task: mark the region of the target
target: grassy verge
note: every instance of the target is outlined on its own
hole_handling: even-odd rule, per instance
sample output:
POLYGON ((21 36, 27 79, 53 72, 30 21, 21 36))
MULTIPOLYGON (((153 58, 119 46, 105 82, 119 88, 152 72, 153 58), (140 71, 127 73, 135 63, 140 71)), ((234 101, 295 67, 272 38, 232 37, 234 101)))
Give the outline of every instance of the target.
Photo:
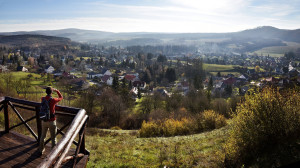
POLYGON ((165 166, 172 167, 223 167, 224 154, 223 149, 223 145, 227 136, 227 128, 226 128, 217 129, 213 131, 187 136, 180 136, 165 138, 138 138, 136 131, 126 131, 93 129, 89 129, 87 139, 86 138, 87 148, 92 152, 88 163, 88 167, 161 167, 165 166))

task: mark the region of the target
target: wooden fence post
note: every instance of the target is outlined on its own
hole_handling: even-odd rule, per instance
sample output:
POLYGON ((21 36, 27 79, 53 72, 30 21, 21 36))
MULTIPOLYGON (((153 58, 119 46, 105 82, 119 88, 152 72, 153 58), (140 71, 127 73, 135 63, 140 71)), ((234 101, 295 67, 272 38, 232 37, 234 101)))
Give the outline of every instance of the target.
POLYGON ((39 145, 41 136, 42 130, 41 121, 39 117, 40 108, 37 106, 35 107, 36 113, 36 119, 37 127, 38 139, 37 140, 39 145))
POLYGON ((4 109, 5 124, 5 133, 9 133, 9 121, 8 106, 8 101, 5 101, 3 105, 4 109))
POLYGON ((85 129, 89 118, 88 117, 81 129, 79 133, 79 135, 82 135, 82 140, 81 144, 79 148, 80 148, 79 152, 85 154, 86 156, 87 152, 86 154, 85 143, 85 129))

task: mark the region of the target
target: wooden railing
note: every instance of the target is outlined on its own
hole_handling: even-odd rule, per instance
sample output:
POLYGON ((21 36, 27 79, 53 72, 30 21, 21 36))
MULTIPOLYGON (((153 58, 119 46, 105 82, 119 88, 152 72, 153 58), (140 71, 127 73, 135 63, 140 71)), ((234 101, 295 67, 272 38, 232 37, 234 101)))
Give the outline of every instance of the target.
MULTIPOLYGON (((85 155, 89 155, 89 151, 85 149, 85 129, 87 124, 88 118, 86 111, 82 109, 60 106, 56 106, 56 115, 61 115, 74 117, 72 120, 60 128, 57 128, 57 135, 60 134, 64 136, 61 139, 57 144, 38 167, 46 168, 51 167, 58 167, 64 162, 68 160, 73 159, 73 167, 75 167, 77 159, 85 155), (77 146, 75 152, 73 156, 66 156, 70 149, 72 143, 77 146), (74 140, 78 134, 79 138, 78 142, 74 140), (69 126, 68 130, 65 133, 63 130, 68 127, 69 126)), ((7 97, 2 97, 0 100, 0 112, 3 108, 4 112, 5 126, 5 131, 7 134, 11 130, 21 125, 25 125, 28 130, 39 144, 40 140, 42 128, 41 127, 41 122, 39 118, 40 103, 7 97), (9 117, 8 107, 10 107, 16 115, 17 115, 21 122, 18 124, 10 126, 9 117), (26 120, 22 117, 17 108, 19 108, 35 112, 35 115, 26 120), (31 121, 35 119, 36 121, 37 132, 36 134, 27 122, 31 121)), ((45 141, 45 145, 51 140, 50 138, 45 141)))

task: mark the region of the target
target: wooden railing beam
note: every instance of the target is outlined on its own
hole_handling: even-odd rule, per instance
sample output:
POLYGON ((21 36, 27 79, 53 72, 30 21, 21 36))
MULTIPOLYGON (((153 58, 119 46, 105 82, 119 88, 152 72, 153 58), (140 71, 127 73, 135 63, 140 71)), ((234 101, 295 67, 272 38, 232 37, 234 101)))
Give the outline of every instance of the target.
POLYGON ((86 114, 83 119, 80 122, 77 128, 77 129, 76 129, 75 130, 69 141, 67 141, 66 145, 63 151, 62 152, 61 156, 59 157, 54 166, 54 168, 59 168, 61 164, 64 159, 70 148, 72 143, 70 142, 74 140, 78 133, 79 133, 80 129, 78 129, 79 128, 81 128, 84 124, 88 117, 86 114))
POLYGON ((13 104, 10 102, 7 103, 12 107, 13 111, 17 114, 18 118, 23 122, 32 135, 33 135, 36 140, 38 140, 38 137, 28 124, 25 122, 23 118, 15 108, 13 104))
POLYGON ((9 102, 5 101, 3 107, 4 107, 4 111, 5 125, 5 133, 9 133, 9 120, 8 107, 8 103, 9 102))
POLYGON ((73 166, 71 167, 75 168, 75 167, 77 160, 79 151, 80 152, 84 154, 86 153, 85 148, 85 129, 87 124, 88 116, 84 123, 79 132, 79 136, 78 145, 76 149, 73 162, 73 166))
POLYGON ((15 104, 13 104, 15 107, 25 109, 26 110, 35 111, 35 108, 32 108, 19 105, 15 104))
MULTIPOLYGON (((24 124, 22 121, 21 123, 20 123, 16 125, 12 126, 9 128, 10 130, 14 128, 24 124)), ((35 116, 34 116, 30 118, 26 120, 25 119, 25 123, 26 123, 36 118, 35 116)))
POLYGON ((41 107, 36 106, 35 109, 35 114, 36 120, 37 130, 38 136, 37 140, 38 144, 40 144, 40 140, 42 133, 42 124, 39 116, 40 108, 41 107))
MULTIPOLYGON (((38 107, 40 107, 40 103, 36 102, 30 101, 19 99, 9 97, 5 97, 5 100, 15 103, 21 104, 29 106, 38 107)), ((56 105, 56 106, 55 110, 58 111, 62 111, 66 113, 77 114, 80 109, 79 108, 69 107, 56 105)))
MULTIPOLYGON (((65 133, 63 131, 67 126, 71 124, 72 120, 65 125, 59 129, 60 128, 57 128, 57 132, 55 136, 57 136, 59 134, 63 135, 64 137, 65 133)), ((48 138, 45 142, 45 144, 49 143, 51 139, 52 138, 48 138)), ((75 145, 77 145, 77 142, 74 142, 75 145)))

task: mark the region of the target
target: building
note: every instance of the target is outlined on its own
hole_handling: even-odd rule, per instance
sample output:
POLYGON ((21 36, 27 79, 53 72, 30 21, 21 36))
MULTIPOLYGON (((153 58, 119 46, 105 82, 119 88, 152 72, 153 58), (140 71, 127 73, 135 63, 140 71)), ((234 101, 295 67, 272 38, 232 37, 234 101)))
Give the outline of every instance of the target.
POLYGON ((54 69, 55 71, 54 67, 51 66, 51 65, 47 65, 49 66, 46 66, 45 71, 47 73, 53 73, 54 69))

